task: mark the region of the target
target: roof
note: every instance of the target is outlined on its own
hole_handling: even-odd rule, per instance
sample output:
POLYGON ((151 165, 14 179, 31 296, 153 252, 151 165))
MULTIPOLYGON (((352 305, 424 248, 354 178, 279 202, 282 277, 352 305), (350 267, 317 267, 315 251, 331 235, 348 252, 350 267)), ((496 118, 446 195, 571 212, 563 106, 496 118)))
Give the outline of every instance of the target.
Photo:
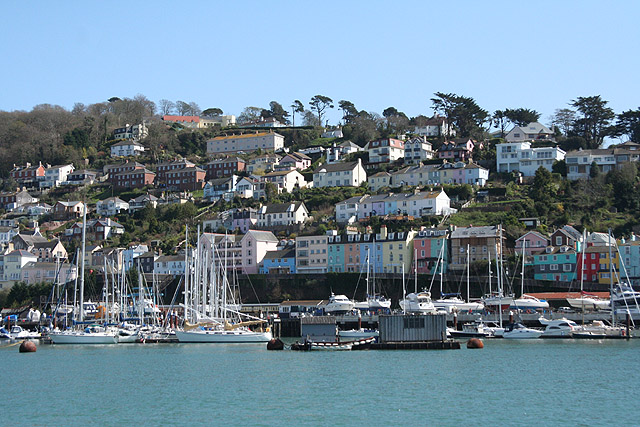
POLYGON ((525 126, 514 126, 510 132, 515 131, 513 130, 520 129, 524 133, 529 134, 533 133, 538 134, 555 134, 549 128, 538 122, 532 122, 525 126))
POLYGON ((288 156, 301 160, 310 160, 312 159, 308 156, 300 152, 293 152, 288 154, 283 157, 283 160, 288 156))
POLYGON ((115 197, 110 197, 106 199, 96 202, 99 203, 103 203, 112 201, 116 203, 126 203, 126 202, 118 197, 114 196, 115 197))
POLYGON ((552 248, 552 250, 548 252, 546 247, 541 250, 533 252, 534 255, 541 255, 556 254, 560 253, 571 254, 575 254, 578 252, 569 246, 561 246, 559 247, 549 247, 547 248, 552 248), (560 250, 564 248, 567 248, 563 250, 560 250))
POLYGON ((220 178, 212 179, 208 181, 207 180, 207 185, 214 186, 224 185, 230 181, 233 181, 233 176, 229 176, 229 177, 220 178))
POLYGON ((548 241, 549 239, 550 238, 536 231, 533 231, 533 230, 524 234, 515 240, 517 241, 524 240, 527 235, 533 234, 540 238, 541 239, 546 240, 548 241))
POLYGON ((174 261, 183 262, 185 261, 185 257, 181 255, 162 255, 164 256, 160 256, 154 261, 157 262, 169 262, 174 261))
POLYGON ((121 172, 115 175, 116 176, 125 176, 142 173, 147 174, 156 175, 155 173, 145 168, 136 168, 136 169, 128 171, 121 172))
POLYGON ((275 251, 267 251, 263 259, 274 259, 291 258, 295 258, 296 251, 295 248, 288 248, 284 249, 275 251))
POLYGON ((261 207, 259 211, 264 214, 285 213, 291 211, 297 211, 300 207, 304 207, 306 210, 306 207, 302 201, 295 201, 295 202, 275 204, 266 205, 261 207))
POLYGON ((349 140, 347 140, 337 146, 343 147, 354 148, 355 148, 359 150, 363 149, 358 145, 349 140))
POLYGON ((143 145, 137 142, 133 141, 122 141, 112 145, 111 147, 122 146, 128 146, 133 145, 141 147, 143 147, 143 145))
POLYGON ((264 177, 285 176, 292 173, 300 173, 296 170, 287 170, 283 171, 276 171, 268 173, 265 174, 264 177))
POLYGON ((373 175, 370 175, 369 178, 380 177, 390 177, 391 175, 391 174, 385 171, 381 171, 373 175))
POLYGON ((470 226, 468 227, 459 227, 454 230, 451 234, 452 239, 456 238, 481 237, 498 237, 499 233, 499 229, 498 226, 470 226))
POLYGON ((207 141, 213 141, 229 139, 243 139, 259 137, 267 136, 272 135, 276 135, 282 137, 284 136, 271 132, 259 132, 261 133, 256 133, 236 135, 222 136, 215 137, 207 141))
POLYGON ((7 255, 10 256, 16 256, 29 257, 33 257, 37 258, 37 256, 25 250, 14 250, 7 255))
POLYGON ((252 230, 248 230, 245 236, 249 235, 253 236, 256 240, 260 241, 275 242, 279 242, 279 241, 271 231, 252 230))
POLYGON ((206 164, 210 165, 213 164, 217 164, 229 162, 246 163, 245 160, 239 157, 226 157, 224 158, 211 160, 211 161, 206 164))
POLYGON ((336 163, 324 164, 317 168, 313 173, 313 174, 325 172, 327 173, 330 172, 349 171, 354 169, 358 166, 359 162, 355 162, 341 163, 336 163))
POLYGON ((67 207, 73 207, 83 203, 80 201, 58 201, 57 203, 67 207))
POLYGON ((185 122, 192 122, 199 123, 200 119, 199 116, 187 116, 169 115, 165 115, 161 117, 163 121, 176 122, 180 121, 185 122))

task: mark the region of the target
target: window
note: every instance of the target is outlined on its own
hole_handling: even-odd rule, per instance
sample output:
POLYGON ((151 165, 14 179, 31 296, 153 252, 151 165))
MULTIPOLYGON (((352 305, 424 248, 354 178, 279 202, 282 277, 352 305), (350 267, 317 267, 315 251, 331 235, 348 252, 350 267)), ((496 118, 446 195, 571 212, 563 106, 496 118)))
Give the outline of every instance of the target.
POLYGON ((563 264, 563 271, 567 272, 571 271, 571 265, 569 264, 563 264))
POLYGON ((561 246, 562 244, 562 236, 556 236, 555 241, 556 239, 556 246, 561 246))
POLYGON ((550 270, 554 271, 558 270, 558 265, 556 264, 551 264, 550 266, 550 270))

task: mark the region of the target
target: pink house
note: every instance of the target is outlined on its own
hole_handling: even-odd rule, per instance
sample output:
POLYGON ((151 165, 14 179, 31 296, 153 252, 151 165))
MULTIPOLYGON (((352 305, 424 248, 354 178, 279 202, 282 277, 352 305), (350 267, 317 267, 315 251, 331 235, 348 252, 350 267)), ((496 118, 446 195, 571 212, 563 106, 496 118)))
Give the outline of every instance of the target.
POLYGON ((465 162, 472 158, 472 153, 476 144, 474 140, 467 138, 461 138, 444 142, 440 149, 438 151, 438 158, 456 161, 461 161, 465 162))
POLYGON ((269 231, 249 230, 240 241, 242 250, 241 254, 242 260, 242 273, 247 274, 258 274, 259 266, 268 251, 273 251, 277 250, 278 240, 273 233, 269 231))
POLYGON ((515 249, 516 253, 521 254, 524 246, 525 253, 529 256, 549 246, 550 241, 549 238, 536 231, 529 231, 515 241, 515 249), (526 244, 524 243, 526 240, 526 244))

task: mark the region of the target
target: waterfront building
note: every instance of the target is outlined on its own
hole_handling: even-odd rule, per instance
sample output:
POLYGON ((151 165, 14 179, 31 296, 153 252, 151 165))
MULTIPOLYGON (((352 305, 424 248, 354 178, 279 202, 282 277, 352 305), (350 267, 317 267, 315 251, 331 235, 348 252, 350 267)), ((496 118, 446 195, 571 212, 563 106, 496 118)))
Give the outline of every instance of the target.
POLYGON ((393 273, 398 274, 403 272, 408 273, 411 271, 413 256, 413 240, 417 232, 413 230, 398 232, 387 232, 387 227, 383 224, 380 231, 375 238, 376 249, 381 249, 376 251, 375 257, 382 255, 382 273, 393 273))
POLYGON ((295 246, 289 246, 285 248, 267 252, 260 266, 260 274, 296 274, 296 260, 295 253, 296 251, 295 246))
POLYGON ((620 256, 622 277, 625 277, 625 271, 627 277, 631 280, 634 285, 637 285, 640 280, 640 241, 635 234, 631 234, 630 238, 621 240, 618 246, 620 256), (623 265, 625 269, 622 269, 623 265))
POLYGON ((304 273, 326 273, 328 268, 328 236, 300 236, 296 237, 296 272, 301 274, 304 273))
POLYGON ((448 231, 434 228, 426 228, 418 232, 413 241, 414 249, 414 254, 416 258, 418 273, 423 274, 428 274, 432 275, 441 271, 446 274, 448 270, 449 258, 448 231), (442 264, 438 265, 439 261, 442 264))
POLYGON ((345 257, 345 247, 347 243, 346 235, 333 234, 328 236, 328 272, 346 272, 345 257))
POLYGON ((502 242, 499 240, 500 230, 498 226, 470 226, 468 227, 455 227, 451 233, 450 239, 451 249, 451 259, 449 265, 449 269, 458 271, 466 269, 467 261, 467 246, 469 249, 469 262, 494 260, 496 257, 496 249, 498 258, 503 256, 505 235, 503 231, 502 242))
POLYGON ((558 247, 550 246, 533 254, 534 274, 534 279, 546 281, 565 282, 570 282, 577 279, 577 251, 573 248, 569 246, 562 246, 558 247))

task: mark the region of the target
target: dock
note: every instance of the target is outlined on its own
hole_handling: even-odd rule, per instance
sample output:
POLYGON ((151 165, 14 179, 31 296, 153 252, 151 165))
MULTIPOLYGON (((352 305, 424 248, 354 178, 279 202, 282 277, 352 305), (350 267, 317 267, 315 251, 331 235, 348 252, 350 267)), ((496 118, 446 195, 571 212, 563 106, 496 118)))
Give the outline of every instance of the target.
POLYGON ((460 341, 446 340, 444 341, 435 341, 413 342, 395 342, 373 343, 371 345, 371 350, 441 350, 460 349, 460 341))

